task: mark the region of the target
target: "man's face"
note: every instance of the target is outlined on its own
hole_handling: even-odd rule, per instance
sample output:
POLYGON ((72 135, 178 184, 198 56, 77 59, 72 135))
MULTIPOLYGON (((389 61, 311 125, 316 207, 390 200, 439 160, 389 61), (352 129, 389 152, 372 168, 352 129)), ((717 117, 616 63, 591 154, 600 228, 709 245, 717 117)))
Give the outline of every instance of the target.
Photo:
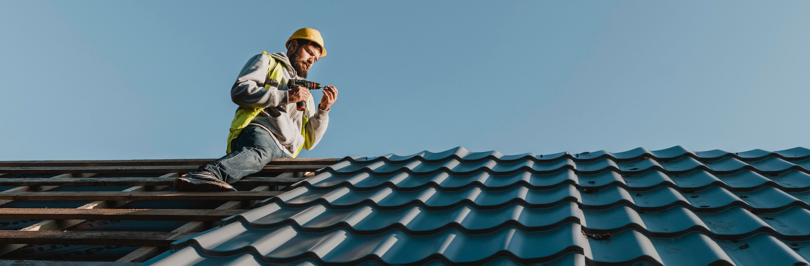
POLYGON ((311 67, 317 61, 320 56, 321 52, 320 48, 318 46, 311 43, 308 43, 299 47, 296 42, 292 42, 290 46, 290 50, 295 52, 288 54, 292 66, 300 77, 305 78, 307 77, 307 72, 311 67))

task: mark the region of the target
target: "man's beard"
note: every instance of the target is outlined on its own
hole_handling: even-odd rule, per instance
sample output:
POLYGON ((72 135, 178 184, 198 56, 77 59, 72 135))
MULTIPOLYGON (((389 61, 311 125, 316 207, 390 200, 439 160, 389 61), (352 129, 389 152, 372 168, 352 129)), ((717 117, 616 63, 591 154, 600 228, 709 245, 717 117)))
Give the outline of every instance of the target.
POLYGON ((307 78, 307 73, 308 75, 307 69, 305 69, 305 64, 304 64, 299 61, 295 61, 297 62, 292 63, 293 68, 296 72, 299 77, 303 78, 307 78))

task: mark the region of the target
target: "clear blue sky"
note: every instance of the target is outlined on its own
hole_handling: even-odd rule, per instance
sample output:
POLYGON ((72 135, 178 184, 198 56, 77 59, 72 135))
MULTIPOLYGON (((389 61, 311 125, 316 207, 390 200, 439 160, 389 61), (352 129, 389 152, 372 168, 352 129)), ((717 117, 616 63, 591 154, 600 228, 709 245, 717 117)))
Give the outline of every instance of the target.
POLYGON ((743 151, 757 148, 777 150, 810 144, 810 1, 753 2, 749 1, 251 1, 1 1, 0 6, 0 160, 187 158, 206 158, 224 156, 226 133, 236 107, 229 99, 229 90, 245 61, 260 51, 279 52, 292 31, 305 26, 321 30, 329 53, 309 72, 312 80, 337 86, 341 94, 331 113, 328 134, 314 150, 302 152, 302 157, 339 157, 350 155, 412 154, 424 150, 442 151, 459 145, 473 151, 497 150, 506 154, 628 150, 640 146, 655 150, 681 144, 691 150, 743 151))

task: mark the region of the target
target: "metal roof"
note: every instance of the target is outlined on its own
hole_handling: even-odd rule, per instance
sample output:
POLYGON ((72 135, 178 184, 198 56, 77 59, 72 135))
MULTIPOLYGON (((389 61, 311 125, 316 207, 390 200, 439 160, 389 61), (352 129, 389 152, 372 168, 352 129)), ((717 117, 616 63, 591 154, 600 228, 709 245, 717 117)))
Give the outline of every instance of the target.
POLYGON ((498 152, 468 152, 463 147, 435 153, 427 151, 408 156, 348 157, 320 171, 316 176, 293 185, 288 192, 264 201, 261 207, 223 220, 223 225, 198 235, 174 242, 171 250, 147 262, 154 265, 291 264, 461 263, 511 265, 530 263, 549 263, 553 265, 584 265, 588 263, 649 263, 657 265, 807 265, 810 252, 810 204, 810 149, 798 148, 773 152, 758 150, 736 153, 716 150, 695 153, 677 146, 655 152, 641 148, 619 153, 599 152, 505 155, 498 152))

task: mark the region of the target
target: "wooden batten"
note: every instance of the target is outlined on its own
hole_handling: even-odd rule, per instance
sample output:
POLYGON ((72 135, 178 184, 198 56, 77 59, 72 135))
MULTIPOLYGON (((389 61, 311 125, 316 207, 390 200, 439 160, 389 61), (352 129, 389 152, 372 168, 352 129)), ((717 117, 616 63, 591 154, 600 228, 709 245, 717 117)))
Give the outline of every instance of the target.
POLYGON ((93 191, 63 192, 0 192, 0 199, 13 200, 37 200, 86 201, 84 200, 117 201, 150 200, 221 200, 225 201, 244 200, 261 200, 270 198, 281 194, 283 192, 277 191, 243 191, 221 192, 188 192, 154 191, 115 192, 101 191, 93 191))
MULTIPOLYGON (((145 159, 143 160, 68 160, 46 161, 0 161, 0 167, 38 167, 47 166, 51 167, 80 166, 154 166, 177 165, 186 165, 197 166, 214 161, 216 159, 145 159)), ((298 159, 278 158, 267 164, 268 166, 283 165, 321 165, 325 166, 337 163, 338 158, 302 158, 298 159)))
POLYGON ((193 233, 182 234, 178 235, 170 232, 126 231, 66 231, 56 230, 34 231, 0 230, 0 244, 49 244, 72 245, 115 245, 146 246, 167 247, 174 241, 193 235, 193 233))
MULTIPOLYGON (((0 161, 0 176, 0 186, 10 186, 15 188, 0 192, 0 203, 14 201, 94 201, 77 208, 0 208, 0 219, 43 220, 19 230, 0 230, 0 257, 27 244, 38 245, 114 245, 139 246, 141 247, 117 259, 116 263, 138 262, 146 260, 162 252, 173 242, 209 229, 222 219, 245 212, 258 201, 268 199, 284 193, 280 188, 298 183, 311 177, 313 173, 337 162, 335 158, 317 158, 313 159, 277 159, 265 166, 261 172, 238 181, 233 185, 256 186, 250 191, 208 192, 189 192, 161 191, 171 185, 177 176, 197 169, 199 165, 210 162, 215 159, 119 160, 33 161, 0 161), (117 231, 76 231, 64 230, 88 220, 106 221, 117 220, 165 221, 189 221, 169 232, 117 231), (163 206, 151 206, 146 209, 117 209, 128 202, 144 200, 177 201, 223 201, 224 203, 212 209, 181 209, 187 205, 171 205, 182 206, 176 209, 158 209, 163 206), (48 191, 59 186, 83 187, 92 186, 116 186, 131 187, 122 191, 48 191), (16 176, 10 177, 14 174, 54 174, 47 178, 16 176), (115 175, 93 177, 93 175, 111 173, 115 175)), ((69 263, 64 261, 30 261, 42 265, 69 263)), ((100 262, 82 261, 79 265, 106 265, 111 262, 100 262)), ((5 262, 0 259, 0 266, 5 262)))
MULTIPOLYGON (((184 173, 194 171, 198 169, 198 165, 162 165, 158 166, 55 166, 13 167, 0 167, 0 172, 9 173, 46 174, 71 173, 150 173, 163 172, 167 173, 171 172, 184 173)), ((297 172, 306 172, 315 171, 324 168, 324 165, 269 165, 264 167, 260 173, 274 173, 297 172)))
POLYGON ((167 220, 190 221, 216 221, 248 211, 244 209, 216 210, 202 209, 78 209, 56 208, 0 208, 0 219, 40 219, 59 220, 74 219, 97 220, 167 220))
MULTIPOLYGON (((106 178, 102 177, 96 178, 89 178, 10 178, 6 179, 0 178, 0 186, 43 186, 47 185, 56 186, 144 186, 171 185, 175 178, 145 177, 112 177, 106 178)), ((247 177, 237 182, 236 185, 289 185, 303 180, 303 178, 285 177, 247 177)))

